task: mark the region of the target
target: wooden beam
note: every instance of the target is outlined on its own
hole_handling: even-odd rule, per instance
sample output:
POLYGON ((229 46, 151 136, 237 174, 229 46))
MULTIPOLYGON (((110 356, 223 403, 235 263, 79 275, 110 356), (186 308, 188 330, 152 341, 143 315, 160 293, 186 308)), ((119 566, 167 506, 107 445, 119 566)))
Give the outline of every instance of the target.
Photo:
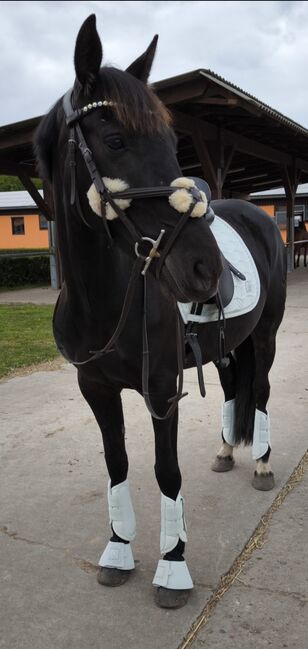
POLYGON ((9 162, 7 163, 4 161, 0 160, 0 175, 6 175, 19 176, 20 173, 23 172, 30 177, 38 177, 37 169, 35 164, 25 164, 13 163, 9 162))
MULTIPOLYGON (((291 155, 283 151, 261 143, 249 138, 222 128, 221 135, 224 145, 234 147, 239 151, 248 155, 275 163, 279 165, 285 165, 289 167, 293 165, 294 159, 291 155)), ((182 132, 191 133, 196 127, 205 140, 213 141, 218 139, 218 127, 203 120, 197 117, 192 117, 178 111, 173 111, 175 128, 182 132)), ((308 160, 304 160, 300 158, 296 158, 296 167, 308 173, 308 160)))
POLYGON ((11 149, 16 148, 20 146, 25 146, 32 145, 34 133, 36 129, 34 128, 30 128, 25 131, 15 132, 14 134, 10 133, 11 134, 2 134, 0 138, 0 151, 4 149, 10 150, 11 149))
POLYGON ((29 176, 22 172, 20 172, 19 177, 26 190, 27 190, 42 213, 48 221, 53 221, 54 218, 47 204, 40 194, 35 186, 32 182, 29 176))
POLYGON ((224 156, 223 162, 222 177, 222 185, 224 184, 226 177, 231 165, 235 151, 235 146, 230 146, 232 147, 224 147, 224 152, 223 150, 224 156))
POLYGON ((207 147, 203 138, 198 129, 195 129, 192 134, 192 138, 195 149, 198 157, 200 161, 201 166, 204 177, 214 191, 217 190, 218 183, 217 174, 217 170, 214 165, 213 161, 209 153, 208 147, 207 147))
POLYGON ((287 217, 287 265, 289 272, 294 270, 294 215, 295 199, 298 183, 298 170, 296 166, 295 160, 293 160, 293 165, 288 167, 284 164, 281 168, 281 172, 286 195, 287 217))
MULTIPOLYGON (((196 98, 201 96, 204 92, 205 86, 205 82, 203 78, 200 77, 183 84, 179 82, 177 85, 169 86, 164 88, 160 88, 158 92, 158 96, 162 102, 169 106, 171 104, 188 101, 191 102, 192 98, 196 98)), ((154 86, 155 89, 155 83, 154 86)))

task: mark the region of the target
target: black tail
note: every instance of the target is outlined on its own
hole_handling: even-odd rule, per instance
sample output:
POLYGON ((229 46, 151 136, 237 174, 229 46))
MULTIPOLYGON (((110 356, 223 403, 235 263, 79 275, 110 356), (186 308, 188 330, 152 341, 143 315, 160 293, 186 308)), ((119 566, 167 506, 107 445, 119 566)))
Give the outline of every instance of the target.
POLYGON ((252 444, 253 438, 254 419, 256 406, 253 386, 255 375, 255 362, 253 344, 250 336, 237 347, 235 351, 236 367, 236 387, 235 410, 235 435, 236 443, 252 444))

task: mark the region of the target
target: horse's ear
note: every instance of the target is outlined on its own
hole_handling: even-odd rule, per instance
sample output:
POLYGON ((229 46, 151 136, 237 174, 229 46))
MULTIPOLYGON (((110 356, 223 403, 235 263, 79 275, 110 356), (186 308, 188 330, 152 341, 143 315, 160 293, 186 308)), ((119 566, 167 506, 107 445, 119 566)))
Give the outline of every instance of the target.
POLYGON ((146 51, 129 66, 126 71, 137 78, 146 84, 150 73, 157 45, 158 35, 155 35, 152 41, 146 51))
POLYGON ((77 37, 75 49, 74 60, 76 76, 83 90, 84 94, 89 94, 95 84, 102 60, 103 53, 102 46, 99 36, 96 29, 96 16, 92 13, 85 21, 81 27, 77 37))

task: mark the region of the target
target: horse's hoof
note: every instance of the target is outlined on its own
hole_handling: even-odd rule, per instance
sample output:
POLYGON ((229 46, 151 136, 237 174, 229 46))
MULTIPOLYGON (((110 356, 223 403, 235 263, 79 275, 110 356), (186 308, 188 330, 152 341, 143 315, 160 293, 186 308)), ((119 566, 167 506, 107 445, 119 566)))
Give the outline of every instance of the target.
POLYGON ((226 472, 232 470, 234 466, 235 462, 233 457, 232 456, 228 456, 224 457, 216 456, 215 460, 214 461, 211 466, 212 471, 219 472, 226 472))
POLYGON ((266 474, 258 474, 255 470, 254 475, 254 476, 252 480, 252 485, 255 489, 263 491, 267 491, 273 489, 274 485, 275 485, 274 474, 270 472, 266 474))
POLYGON ((112 587, 120 586, 124 584, 129 578, 131 570, 122 570, 115 568, 99 567, 97 573, 97 581, 102 585, 112 587))
POLYGON ((162 587, 157 587, 155 595, 155 603, 161 608, 168 608, 173 609, 180 608, 186 605, 190 594, 191 590, 180 590, 170 589, 162 587))

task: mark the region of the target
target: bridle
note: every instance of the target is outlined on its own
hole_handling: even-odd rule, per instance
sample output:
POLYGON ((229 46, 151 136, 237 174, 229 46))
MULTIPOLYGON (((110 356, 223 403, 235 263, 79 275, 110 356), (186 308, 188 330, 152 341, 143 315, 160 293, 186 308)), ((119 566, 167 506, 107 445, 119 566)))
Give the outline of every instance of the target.
MULTIPOLYGON (((113 334, 105 346, 101 350, 89 351, 90 357, 86 360, 77 362, 67 358, 72 363, 77 366, 83 365, 97 359, 113 350, 113 346, 122 332, 132 303, 138 279, 142 275, 144 279, 143 324, 143 353, 142 382, 143 394, 147 407, 154 418, 162 420, 171 416, 175 410, 180 399, 188 393, 182 393, 183 383, 184 351, 184 335, 183 322, 177 308, 176 310, 178 382, 177 394, 167 401, 172 403, 164 416, 160 416, 155 413, 150 403, 149 386, 149 352, 147 328, 147 294, 146 273, 153 259, 157 258, 155 276, 159 279, 163 265, 168 254, 191 214, 197 202, 203 199, 197 186, 188 188, 192 198, 190 206, 182 215, 171 233, 162 250, 158 250, 165 233, 162 229, 156 239, 142 236, 123 210, 116 204, 116 199, 139 199, 159 197, 169 197, 176 189, 170 186, 130 188, 123 191, 111 193, 106 186, 96 165, 92 152, 88 146, 82 131, 80 123, 84 117, 94 110, 114 105, 107 100, 95 101, 75 110, 72 104, 72 90, 68 90, 63 99, 63 107, 69 132, 68 144, 69 148, 70 186, 70 204, 75 206, 80 217, 85 224, 90 227, 82 212, 78 192, 76 188, 76 156, 77 146, 81 153, 93 184, 100 198, 101 216, 111 249, 114 244, 106 216, 106 207, 108 203, 113 209, 125 228, 125 236, 134 247, 136 258, 127 289, 120 318, 113 334), (140 253, 140 248, 145 242, 150 243, 150 249, 146 255, 140 253)), ((210 207, 204 217, 208 222, 212 222, 213 214, 210 207)))

